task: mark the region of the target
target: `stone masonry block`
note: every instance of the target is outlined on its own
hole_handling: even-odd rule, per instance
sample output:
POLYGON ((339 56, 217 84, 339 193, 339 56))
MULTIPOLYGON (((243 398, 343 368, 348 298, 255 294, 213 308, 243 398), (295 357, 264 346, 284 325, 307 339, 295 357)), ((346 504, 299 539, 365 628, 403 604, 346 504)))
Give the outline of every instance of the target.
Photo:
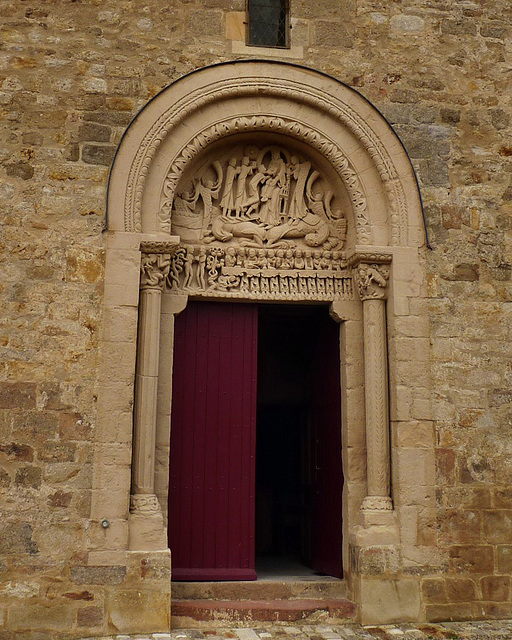
POLYGON ((86 607, 78 609, 77 614, 77 623, 78 627, 98 627, 104 625, 104 612, 102 608, 98 607, 86 607))
POLYGON ((499 543, 506 543, 510 541, 510 532, 512 529, 512 510, 499 509, 501 510, 486 510, 482 512, 483 517, 482 528, 484 539, 490 542, 499 543))
POLYGON ((457 603, 453 604, 442 604, 428 605, 426 608, 426 619, 430 622, 455 621, 462 621, 472 619, 474 619, 480 609, 475 603, 457 603))
POLYGON ((111 342, 130 343, 135 343, 137 335, 137 322, 138 320, 137 309, 132 307, 107 307, 104 312, 104 323, 105 327, 104 331, 103 340, 111 342))
POLYGON ((496 575, 492 576, 486 576, 481 579, 482 599, 490 601, 504 601, 509 600, 510 596, 511 577, 503 575, 496 575))
POLYGON ((31 524, 23 522, 11 523, 0 524, 0 554, 23 554, 21 553, 35 554, 39 551, 36 542, 32 539, 33 533, 33 528, 31 524))
POLYGON ((395 436, 394 441, 398 447, 409 448, 432 448, 434 445, 434 429, 431 422, 424 422, 412 421, 410 422, 400 422, 395 424, 394 430, 395 436))
POLYGON ((170 594, 140 589, 134 590, 121 591, 117 590, 109 593, 107 600, 110 622, 119 633, 156 633, 169 632, 170 626, 170 594))
POLYGON ((0 408, 4 409, 26 409, 35 408, 36 398, 36 383, 10 382, 2 382, 0 385, 0 408))
POLYGON ((474 581, 468 578, 452 578, 446 577, 446 588, 447 598, 449 602, 470 602, 474 600, 476 596, 476 586, 474 581))
POLYGON ((424 599, 427 604, 443 604, 447 602, 447 597, 446 586, 444 578, 429 578, 422 581, 422 594, 424 599))
POLYGON ((9 625, 13 631, 33 631, 37 629, 43 629, 49 631, 56 631, 67 632, 73 627, 75 611, 68 605, 57 605, 53 604, 45 606, 40 604, 24 603, 21 605, 14 605, 9 608, 9 625))
POLYGON ((115 490, 108 489, 108 491, 102 490, 93 490, 90 518, 100 520, 107 516, 110 519, 125 519, 128 517, 129 505, 129 491, 125 489, 115 490))
POLYGON ((82 151, 82 161, 88 164, 110 166, 114 157, 116 150, 116 146, 105 144, 88 144, 83 144, 82 151))
POLYGON ((450 564, 450 568, 455 571, 462 573, 475 573, 488 574, 494 572, 494 556, 493 547, 489 545, 456 545, 449 548, 450 564))
POLYGON ((109 142, 111 135, 111 128, 107 126, 90 122, 86 122, 80 126, 78 134, 80 141, 87 142, 109 142))
POLYGON ((361 580, 361 615, 363 624, 371 624, 377 622, 381 624, 387 624, 414 619, 418 618, 420 610, 420 590, 418 581, 411 579, 375 579, 370 578, 361 580))
POLYGON ((353 36, 342 23, 333 21, 326 21, 318 20, 314 22, 314 37, 313 41, 316 46, 333 47, 331 48, 341 49, 351 47, 353 43, 353 36))
POLYGON ((71 580, 75 583, 81 585, 117 585, 122 584, 126 577, 127 570, 125 566, 75 566, 71 568, 71 580))

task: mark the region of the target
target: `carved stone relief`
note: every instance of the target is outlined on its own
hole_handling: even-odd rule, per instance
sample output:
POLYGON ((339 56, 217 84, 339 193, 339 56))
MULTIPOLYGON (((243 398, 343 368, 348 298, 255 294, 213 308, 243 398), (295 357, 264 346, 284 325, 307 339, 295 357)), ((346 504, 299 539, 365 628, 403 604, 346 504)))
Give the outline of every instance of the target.
POLYGON ((239 246, 217 247, 203 246, 181 246, 171 261, 171 266, 167 280, 167 289, 187 292, 195 296, 248 298, 252 299, 329 301, 336 299, 353 299, 354 295, 351 271, 345 269, 346 264, 340 251, 303 250, 298 248, 271 249, 239 246))
POLYGON ((384 299, 386 296, 386 287, 389 276, 389 265, 360 263, 357 267, 355 274, 355 278, 360 300, 379 299, 384 299))
POLYGON ((231 295, 250 298, 331 300, 337 298, 352 298, 353 290, 350 273, 344 270, 346 263, 342 250, 345 242, 347 222, 333 187, 308 159, 280 145, 240 144, 230 151, 211 156, 191 175, 187 175, 178 185, 172 205, 171 232, 181 238, 182 246, 173 258, 167 280, 169 289, 189 291, 196 295, 231 295))
MULTIPOLYGON (((269 96, 278 99, 289 99, 310 105, 322 112, 332 114, 359 139, 375 163, 390 202, 392 225, 392 244, 399 244, 402 226, 407 217, 407 209, 402 185, 393 162, 381 141, 364 119, 333 95, 326 96, 323 92, 306 85, 300 87, 284 78, 272 79, 240 78, 210 84, 208 92, 203 86, 200 91, 194 91, 160 116, 146 135, 130 171, 125 200, 125 228, 141 231, 141 207, 143 190, 148 168, 160 145, 173 127, 177 126, 198 109, 205 108, 212 102, 248 95, 269 96)), ((347 162, 347 166, 354 175, 347 184, 349 189, 356 187, 350 198, 358 203, 356 212, 358 244, 371 244, 371 237, 366 208, 366 199, 358 183, 357 177, 347 162)), ((228 135, 239 120, 251 120, 247 118, 234 118, 233 122, 214 125, 212 131, 201 132, 201 136, 210 141, 222 135, 228 135), (215 129, 220 129, 217 137, 215 129)), ((278 126, 261 122, 254 122, 251 130, 281 130, 286 133, 294 124, 283 119, 271 118, 279 121, 278 126)), ((193 146, 199 142, 197 135, 182 159, 185 164, 194 156, 193 146)), ((304 139, 311 127, 304 127, 295 122, 295 127, 301 129, 294 134, 304 139)), ((181 160, 176 168, 179 174, 184 165, 181 160)), ((335 145, 324 138, 323 144, 335 145)), ((251 119, 265 121, 265 116, 251 119)), ((161 230, 165 231, 165 223, 161 223, 161 230)), ((323 136, 316 132, 319 142, 323 136)))

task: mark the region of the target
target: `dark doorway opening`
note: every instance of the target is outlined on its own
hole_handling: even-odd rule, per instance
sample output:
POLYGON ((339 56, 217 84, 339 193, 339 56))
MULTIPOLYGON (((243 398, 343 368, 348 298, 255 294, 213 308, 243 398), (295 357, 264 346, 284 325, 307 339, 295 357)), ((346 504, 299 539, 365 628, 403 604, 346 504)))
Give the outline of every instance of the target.
POLYGON ((339 327, 329 316, 327 306, 303 306, 197 302, 191 301, 176 321, 175 330, 169 498, 169 545, 173 553, 173 580, 255 580, 262 569, 282 567, 281 575, 305 575, 294 571, 301 566, 326 575, 341 577, 341 498, 342 492, 339 327), (255 551, 260 562, 255 567, 255 551))
POLYGON ((255 528, 256 570, 268 572, 271 567, 282 568, 283 573, 303 573, 305 567, 341 578, 341 494, 342 488, 338 325, 329 317, 328 306, 260 305, 258 312, 258 392, 256 442, 256 523, 255 528))

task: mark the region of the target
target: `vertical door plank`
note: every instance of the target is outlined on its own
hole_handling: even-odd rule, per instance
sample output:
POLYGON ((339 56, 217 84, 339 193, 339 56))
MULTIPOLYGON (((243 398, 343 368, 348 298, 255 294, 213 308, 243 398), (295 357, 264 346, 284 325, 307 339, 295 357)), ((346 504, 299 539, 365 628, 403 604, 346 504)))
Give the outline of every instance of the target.
POLYGON ((169 506, 169 542, 173 556, 173 578, 184 580, 218 580, 255 579, 254 560, 254 509, 257 345, 257 306, 223 303, 193 303, 177 318, 175 337, 169 506))

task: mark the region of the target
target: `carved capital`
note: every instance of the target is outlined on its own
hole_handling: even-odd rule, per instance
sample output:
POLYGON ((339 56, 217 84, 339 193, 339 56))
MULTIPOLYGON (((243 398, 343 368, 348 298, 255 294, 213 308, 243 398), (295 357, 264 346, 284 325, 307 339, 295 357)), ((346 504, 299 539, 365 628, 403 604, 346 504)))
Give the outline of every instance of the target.
POLYGON ((147 514, 160 513, 160 506, 156 495, 152 494, 132 494, 130 497, 130 512, 134 514, 140 513, 141 514, 147 514))
POLYGON ((385 299, 387 292, 387 282, 389 278, 389 265, 362 262, 357 265, 354 272, 356 284, 361 301, 379 299, 385 299))
POLYGON ((142 253, 141 260, 140 286, 141 290, 156 289, 163 291, 170 267, 171 261, 171 255, 168 253, 142 253))

